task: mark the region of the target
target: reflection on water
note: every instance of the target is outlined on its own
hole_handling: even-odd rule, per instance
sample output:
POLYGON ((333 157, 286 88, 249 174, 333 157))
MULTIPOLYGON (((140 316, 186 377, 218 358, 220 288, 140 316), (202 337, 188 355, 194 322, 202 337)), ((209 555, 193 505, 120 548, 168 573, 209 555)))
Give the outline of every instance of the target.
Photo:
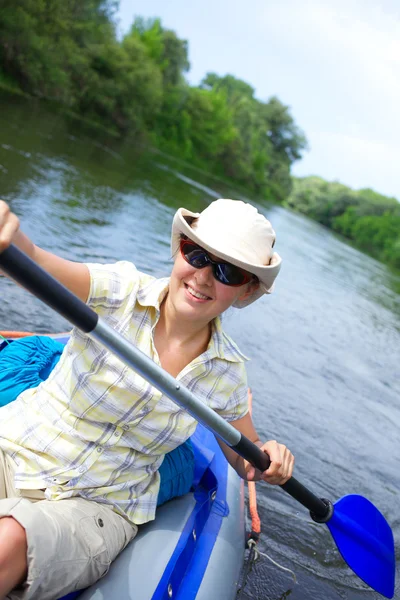
MULTIPOLYGON (((295 454, 297 477, 316 493, 335 500, 348 493, 362 493, 378 506, 392 524, 397 542, 400 536, 399 505, 400 496, 399 457, 400 437, 399 373, 400 277, 317 224, 280 207, 256 205, 271 220, 277 232, 277 250, 284 258, 275 293, 261 299, 249 309, 228 311, 224 324, 251 360, 248 369, 254 400, 254 418, 261 437, 284 440, 295 454)), ((126 259, 134 261, 139 268, 157 276, 167 275, 171 267, 169 240, 172 216, 180 206, 199 212, 215 197, 247 198, 244 194, 219 180, 165 156, 138 148, 131 140, 120 141, 45 109, 42 104, 4 97, 0 99, 0 196, 8 201, 21 218, 24 230, 40 245, 73 260, 105 262, 126 259)), ((345 567, 326 527, 313 523, 303 509, 279 489, 258 486, 258 503, 264 529, 259 548, 296 573, 297 583, 265 559, 260 560, 243 598, 305 600, 378 599, 345 567)), ((39 332, 65 330, 69 324, 8 280, 0 278, 0 329, 26 329, 39 332)))

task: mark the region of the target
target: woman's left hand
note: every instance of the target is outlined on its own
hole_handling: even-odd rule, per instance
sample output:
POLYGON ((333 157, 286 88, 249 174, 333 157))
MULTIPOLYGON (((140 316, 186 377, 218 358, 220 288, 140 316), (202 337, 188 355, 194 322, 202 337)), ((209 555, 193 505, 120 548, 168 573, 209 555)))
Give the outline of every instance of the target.
POLYGON ((282 485, 292 476, 294 464, 294 456, 284 444, 280 444, 274 440, 271 440, 260 446, 260 449, 266 452, 270 456, 271 463, 268 469, 262 473, 249 463, 246 466, 247 481, 256 481, 263 480, 272 485, 282 485))

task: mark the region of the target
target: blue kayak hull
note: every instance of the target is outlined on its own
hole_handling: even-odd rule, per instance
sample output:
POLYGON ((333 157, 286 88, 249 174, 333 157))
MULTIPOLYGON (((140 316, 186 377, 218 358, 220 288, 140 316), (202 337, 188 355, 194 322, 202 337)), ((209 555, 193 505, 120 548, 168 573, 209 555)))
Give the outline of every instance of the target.
POLYGON ((112 565, 108 575, 78 597, 83 600, 108 600, 113 597, 122 600, 168 600, 172 598, 179 600, 209 600, 214 597, 220 600, 234 600, 244 558, 245 546, 244 483, 227 463, 212 434, 199 426, 194 437, 200 437, 205 444, 204 449, 206 453, 215 452, 214 456, 195 492, 168 502, 158 509, 155 521, 142 526, 137 537, 121 554, 112 565))

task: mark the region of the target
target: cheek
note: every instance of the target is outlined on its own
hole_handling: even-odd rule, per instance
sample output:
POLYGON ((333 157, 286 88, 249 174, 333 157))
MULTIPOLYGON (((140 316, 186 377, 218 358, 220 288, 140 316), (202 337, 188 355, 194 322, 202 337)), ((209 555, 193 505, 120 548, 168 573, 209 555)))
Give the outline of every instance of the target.
POLYGON ((240 295, 242 291, 242 287, 239 288, 227 286, 221 283, 216 282, 216 291, 218 300, 224 305, 229 306, 235 302, 240 295))
POLYGON ((179 282, 182 279, 191 275, 195 270, 195 269, 188 264, 182 257, 179 253, 176 257, 173 268, 171 272, 171 282, 175 281, 179 282))

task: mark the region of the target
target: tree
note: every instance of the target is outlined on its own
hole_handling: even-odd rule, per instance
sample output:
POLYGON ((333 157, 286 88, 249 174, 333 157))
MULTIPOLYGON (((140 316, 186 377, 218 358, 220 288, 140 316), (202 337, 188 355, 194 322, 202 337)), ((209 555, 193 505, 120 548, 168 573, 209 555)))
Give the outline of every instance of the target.
POLYGON ((146 49, 148 56, 160 67, 163 77, 164 86, 177 86, 183 82, 183 73, 188 71, 190 66, 188 59, 188 44, 186 40, 180 40, 174 31, 162 28, 160 19, 145 19, 138 17, 135 20, 128 35, 129 36, 140 40, 146 49))
POLYGON ((309 177, 300 179, 295 179, 292 191, 285 203, 288 207, 303 213, 338 232, 354 242, 356 246, 375 257, 396 267, 400 267, 400 204, 393 198, 386 197, 369 189, 355 191, 337 182, 328 182, 318 177, 309 177))
POLYGON ((296 127, 287 107, 282 104, 276 97, 272 97, 266 104, 254 98, 254 88, 247 83, 230 75, 220 77, 214 73, 208 73, 201 83, 200 87, 211 92, 225 92, 227 103, 232 113, 233 121, 238 133, 234 148, 224 158, 235 159, 235 168, 238 180, 272 200, 281 201, 287 196, 291 188, 290 168, 292 163, 300 158, 302 150, 306 148, 306 140, 301 131, 296 127))
POLYGON ((221 77, 214 73, 208 73, 199 87, 190 87, 184 78, 189 66, 187 41, 180 39, 174 31, 163 27, 160 19, 136 18, 129 32, 120 42, 117 38, 113 18, 117 4, 112 0, 31 0, 0 0, 0 78, 11 77, 24 91, 58 101, 88 119, 112 128, 125 135, 129 133, 146 139, 165 151, 170 152, 218 175, 231 178, 262 198, 278 202, 287 196, 291 187, 290 168, 306 146, 305 138, 295 124, 287 107, 274 97, 266 103, 256 99, 251 85, 229 74, 221 77))

